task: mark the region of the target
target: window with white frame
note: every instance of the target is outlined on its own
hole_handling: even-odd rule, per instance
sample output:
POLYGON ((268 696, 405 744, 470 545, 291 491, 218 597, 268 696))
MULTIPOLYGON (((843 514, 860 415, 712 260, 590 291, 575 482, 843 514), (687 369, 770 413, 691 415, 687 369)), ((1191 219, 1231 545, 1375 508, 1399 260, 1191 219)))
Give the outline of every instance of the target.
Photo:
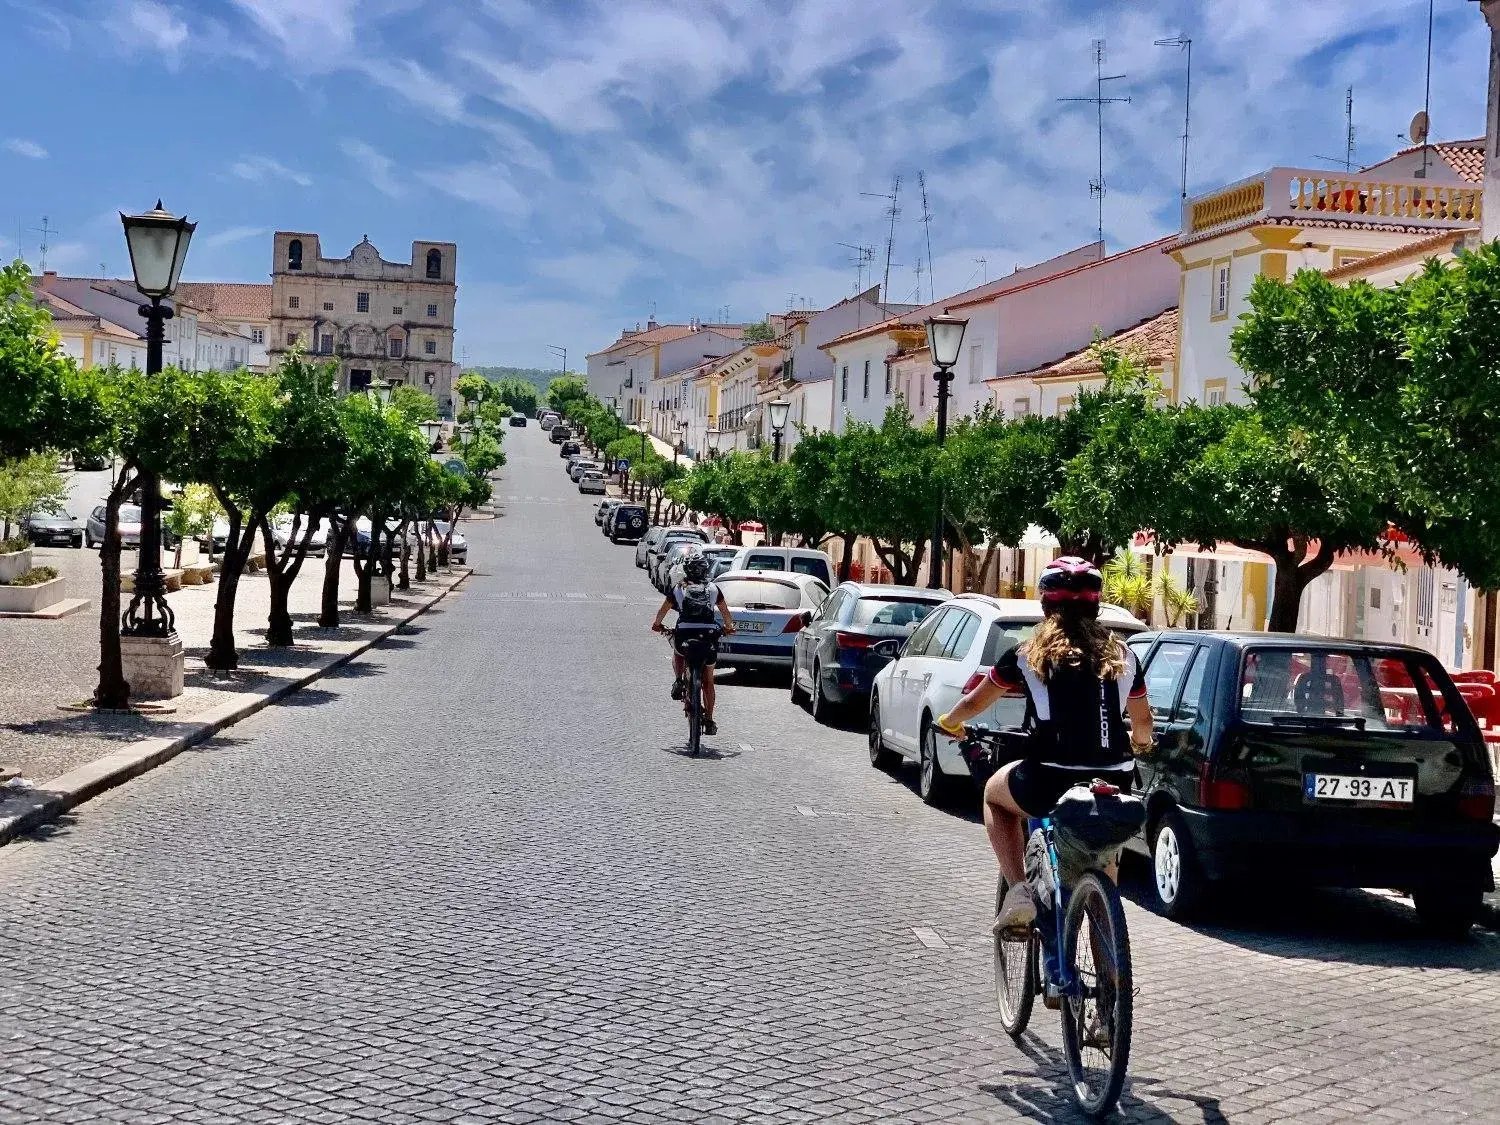
POLYGON ((300 296, 293 295, 288 297, 288 308, 296 309, 300 307, 300 296))
POLYGON ((438 304, 428 304, 426 315, 430 318, 434 318, 438 316, 438 304))
POLYGON ((356 308, 357 312, 368 313, 370 308, 370 294, 367 292, 358 292, 356 296, 356 308))
POLYGON ((333 301, 324 301, 322 307, 324 311, 334 311, 335 306, 333 301))
POLYGON ((403 341, 397 337, 391 337, 388 342, 388 354, 390 358, 400 358, 403 354, 403 341))
POLYGON ((971 383, 978 382, 982 363, 982 344, 975 343, 969 347, 969 375, 971 383))
POLYGON ((257 327, 251 329, 251 339, 254 344, 263 344, 265 339, 265 333, 263 328, 257 327))
POLYGON ((1228 315, 1230 295, 1231 264, 1228 260, 1214 265, 1212 307, 1214 317, 1224 317, 1228 315))
POLYGON ((429 355, 436 355, 437 351, 437 343, 433 340, 424 340, 424 354, 429 355))
POLYGON ((1015 399, 1012 404, 1012 413, 1013 417, 1019 418, 1028 416, 1031 412, 1030 397, 1020 397, 1015 399))
POLYGON ((1222 379, 1206 381, 1204 388, 1204 401, 1207 406, 1222 406, 1227 400, 1227 382, 1222 379))

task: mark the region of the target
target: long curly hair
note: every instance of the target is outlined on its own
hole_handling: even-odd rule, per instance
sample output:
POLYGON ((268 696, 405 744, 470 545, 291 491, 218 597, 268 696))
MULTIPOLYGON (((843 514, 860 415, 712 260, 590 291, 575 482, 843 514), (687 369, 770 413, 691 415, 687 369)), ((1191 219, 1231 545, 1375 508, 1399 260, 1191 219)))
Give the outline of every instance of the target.
POLYGON ((1020 651, 1036 674, 1045 682, 1049 681, 1054 670, 1064 666, 1078 667, 1105 680, 1122 678, 1126 668, 1125 651, 1122 643, 1091 613, 1082 613, 1065 608, 1060 612, 1048 614, 1030 638, 1020 646, 1020 651))

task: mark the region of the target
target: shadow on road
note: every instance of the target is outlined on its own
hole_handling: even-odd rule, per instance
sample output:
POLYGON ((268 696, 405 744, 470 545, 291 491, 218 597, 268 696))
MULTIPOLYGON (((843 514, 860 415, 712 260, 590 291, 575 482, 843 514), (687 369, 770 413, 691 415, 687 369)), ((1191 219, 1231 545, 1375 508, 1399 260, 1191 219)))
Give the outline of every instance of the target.
POLYGON ((740 756, 742 752, 737 749, 718 749, 704 742, 700 747, 699 755, 692 755, 686 745, 675 747, 664 748, 665 753, 685 758, 691 760, 729 760, 740 756))
MULTIPOLYGON (((1052 1125, 1082 1125, 1096 1120, 1079 1111, 1071 1093, 1066 1062, 1061 1051, 1053 1048, 1029 1032, 1016 1041, 1016 1047, 1036 1064, 1032 1070, 1006 1069, 1006 1083, 980 1083, 981 1088, 1023 1118, 1052 1125)), ((1175 1092, 1155 1078, 1128 1076, 1117 1114, 1111 1120, 1127 1122, 1179 1122, 1206 1125, 1227 1125, 1230 1119, 1224 1114, 1216 1097, 1175 1092)))

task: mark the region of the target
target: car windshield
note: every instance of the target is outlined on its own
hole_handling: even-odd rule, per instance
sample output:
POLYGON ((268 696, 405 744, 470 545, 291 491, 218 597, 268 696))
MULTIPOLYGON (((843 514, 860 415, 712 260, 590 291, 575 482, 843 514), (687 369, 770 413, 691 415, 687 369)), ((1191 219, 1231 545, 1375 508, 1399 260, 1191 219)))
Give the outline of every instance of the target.
POLYGON ((1240 680, 1240 714, 1246 722, 1276 725, 1333 725, 1380 731, 1451 732, 1469 716, 1456 690, 1430 661, 1412 654, 1313 648, 1279 648, 1252 649, 1244 655, 1240 680))
POLYGON ((734 608, 750 609, 789 610, 798 608, 801 604, 801 592, 795 584, 748 578, 739 578, 718 583, 728 605, 734 608))
POLYGON ((923 599, 887 597, 865 597, 856 602, 850 624, 858 626, 890 626, 913 627, 925 618, 940 602, 923 599))
POLYGON ((141 510, 138 506, 130 505, 120 507, 118 521, 123 524, 132 524, 140 522, 141 514, 141 510))

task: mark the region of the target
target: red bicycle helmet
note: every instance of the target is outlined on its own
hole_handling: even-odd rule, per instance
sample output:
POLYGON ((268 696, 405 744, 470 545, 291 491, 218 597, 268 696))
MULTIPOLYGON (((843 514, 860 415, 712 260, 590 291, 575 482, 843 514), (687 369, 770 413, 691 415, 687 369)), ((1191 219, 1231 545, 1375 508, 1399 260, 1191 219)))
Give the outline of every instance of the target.
POLYGON ((1090 610, 1096 614, 1101 599, 1103 580, 1101 572, 1090 562, 1079 557, 1065 556, 1054 560, 1043 569, 1038 581, 1038 594, 1045 612, 1059 612, 1066 608, 1077 610, 1090 610))

